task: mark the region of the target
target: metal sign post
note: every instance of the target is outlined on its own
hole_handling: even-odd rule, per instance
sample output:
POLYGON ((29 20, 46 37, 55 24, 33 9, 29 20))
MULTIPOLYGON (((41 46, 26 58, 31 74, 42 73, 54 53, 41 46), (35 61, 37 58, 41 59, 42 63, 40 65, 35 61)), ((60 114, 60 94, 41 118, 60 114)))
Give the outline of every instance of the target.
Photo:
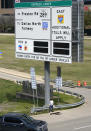
MULTIPOLYGON (((79 26, 80 22, 79 24, 80 16, 79 18, 80 13, 80 9, 79 8, 80 8, 79 1, 80 0, 76 1, 78 2, 78 40, 80 39, 80 24, 79 26)), ((80 51, 80 43, 79 42, 81 41, 78 41, 78 63, 80 61, 79 57, 80 59, 79 49, 80 51)))
POLYGON ((59 87, 58 90, 58 105, 60 102, 59 91, 59 87))
POLYGON ((57 72, 56 83, 56 87, 58 94, 58 105, 60 103, 59 92, 59 90, 62 86, 62 81, 61 72, 61 68, 59 67, 57 67, 57 72))
POLYGON ((36 88, 36 94, 37 104, 37 108, 38 106, 38 93, 36 88))
POLYGON ((44 65, 45 63, 44 67, 45 65, 45 105, 49 105, 50 97, 50 62, 45 61, 44 65))
POLYGON ((34 88, 33 90, 33 98, 34 108, 35 106, 35 99, 34 88))
MULTIPOLYGON (((34 107, 36 103, 35 102, 35 93, 34 93, 36 89, 36 98, 38 99, 37 94, 37 87, 35 75, 35 69, 33 68, 30 69, 31 79, 31 83, 33 91, 33 95, 34 107)), ((38 101, 38 100, 37 100, 37 101, 38 101)))

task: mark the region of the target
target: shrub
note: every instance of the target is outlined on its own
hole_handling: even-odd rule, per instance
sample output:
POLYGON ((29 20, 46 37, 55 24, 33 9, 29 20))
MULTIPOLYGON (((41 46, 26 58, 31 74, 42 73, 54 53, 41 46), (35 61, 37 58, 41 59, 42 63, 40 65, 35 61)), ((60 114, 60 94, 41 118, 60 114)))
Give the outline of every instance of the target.
POLYGON ((0 18, 0 32, 3 33, 13 33, 14 31, 14 15, 1 15, 0 18))
POLYGON ((87 29, 91 28, 91 11, 87 11, 89 12, 85 12, 84 17, 84 21, 85 29, 87 29))

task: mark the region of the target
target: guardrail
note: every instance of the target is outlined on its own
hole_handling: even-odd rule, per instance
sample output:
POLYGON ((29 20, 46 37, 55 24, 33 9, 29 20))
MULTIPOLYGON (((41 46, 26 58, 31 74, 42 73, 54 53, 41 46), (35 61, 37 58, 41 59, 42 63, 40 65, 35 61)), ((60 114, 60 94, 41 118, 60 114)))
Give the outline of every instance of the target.
MULTIPOLYGON (((71 108, 79 106, 85 103, 85 99, 84 96, 77 93, 74 93, 70 91, 62 90, 64 89, 59 89, 59 91, 70 95, 75 96, 81 99, 81 101, 76 103, 71 104, 67 104, 61 105, 63 104, 57 105, 56 106, 55 104, 54 109, 60 109, 67 108, 71 108)), ((31 113, 38 112, 46 110, 49 110, 49 106, 45 106, 41 107, 35 107, 31 109, 31 113)), ((67 87, 75 87, 73 82, 72 84, 72 81, 63 81, 63 85, 67 87)), ((17 85, 18 84, 22 85, 23 81, 17 81, 17 85)), ((91 89, 91 86, 87 86, 85 87, 82 88, 87 88, 91 89)), ((57 88, 53 88, 54 92, 56 89, 57 88)), ((52 80, 54 81, 50 81, 53 82, 55 83, 55 80, 52 80)))
POLYGON ((83 86, 83 88, 91 89, 91 86, 83 86))
MULTIPOLYGON (((66 80, 68 81, 63 81, 62 84, 64 87, 75 87, 74 83, 70 80, 66 80)), ((16 81, 16 83, 22 85, 23 81, 16 81)), ((55 78, 54 80, 51 80, 49 81, 55 83, 56 82, 55 78)))
MULTIPOLYGON (((55 104, 54 109, 60 109, 67 108, 71 108, 79 106, 85 103, 85 99, 84 96, 77 93, 74 93, 70 91, 66 91, 62 89, 59 89, 60 92, 63 92, 77 97, 81 99, 81 101, 76 103, 70 104, 65 104, 61 105, 63 104, 57 105, 56 106, 55 104)), ((48 106, 44 106, 42 107, 36 107, 31 109, 31 113, 38 112, 46 110, 50 109, 49 108, 48 106)), ((56 90, 55 87, 54 90, 56 90)))

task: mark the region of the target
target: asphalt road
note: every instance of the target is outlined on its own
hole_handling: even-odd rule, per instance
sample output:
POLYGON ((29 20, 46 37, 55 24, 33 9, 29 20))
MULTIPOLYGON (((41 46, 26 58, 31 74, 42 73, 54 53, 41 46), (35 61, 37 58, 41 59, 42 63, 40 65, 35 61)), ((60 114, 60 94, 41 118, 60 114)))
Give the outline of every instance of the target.
POLYGON ((73 88, 63 87, 62 89, 68 90, 74 92, 81 94, 85 97, 86 101, 85 104, 82 105, 76 108, 70 109, 59 111, 60 113, 60 115, 54 115, 56 114, 51 115, 47 114, 46 115, 44 114, 36 116, 34 117, 37 119, 39 119, 44 120, 48 122, 48 127, 49 131, 91 131, 91 89, 79 88, 73 88))
POLYGON ((49 124, 49 131, 91 131, 91 116, 87 116, 89 117, 85 117, 77 119, 66 121, 62 122, 58 121, 54 123, 49 124))

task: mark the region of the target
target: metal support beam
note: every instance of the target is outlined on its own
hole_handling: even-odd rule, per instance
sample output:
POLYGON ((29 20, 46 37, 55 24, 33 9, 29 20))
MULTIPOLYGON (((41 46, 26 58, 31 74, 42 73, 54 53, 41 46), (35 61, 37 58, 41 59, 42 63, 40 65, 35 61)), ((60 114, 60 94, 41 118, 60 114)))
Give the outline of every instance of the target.
POLYGON ((49 105, 50 97, 50 62, 45 61, 44 63, 45 65, 44 64, 45 68, 45 105, 48 106, 49 105))
POLYGON ((79 7, 80 9, 79 1, 80 0, 76 1, 78 2, 78 62, 80 62, 80 40, 79 42, 80 38, 80 11, 79 7))
POLYGON ((1 8, 1 0, 0 1, 0 10, 1 8))

